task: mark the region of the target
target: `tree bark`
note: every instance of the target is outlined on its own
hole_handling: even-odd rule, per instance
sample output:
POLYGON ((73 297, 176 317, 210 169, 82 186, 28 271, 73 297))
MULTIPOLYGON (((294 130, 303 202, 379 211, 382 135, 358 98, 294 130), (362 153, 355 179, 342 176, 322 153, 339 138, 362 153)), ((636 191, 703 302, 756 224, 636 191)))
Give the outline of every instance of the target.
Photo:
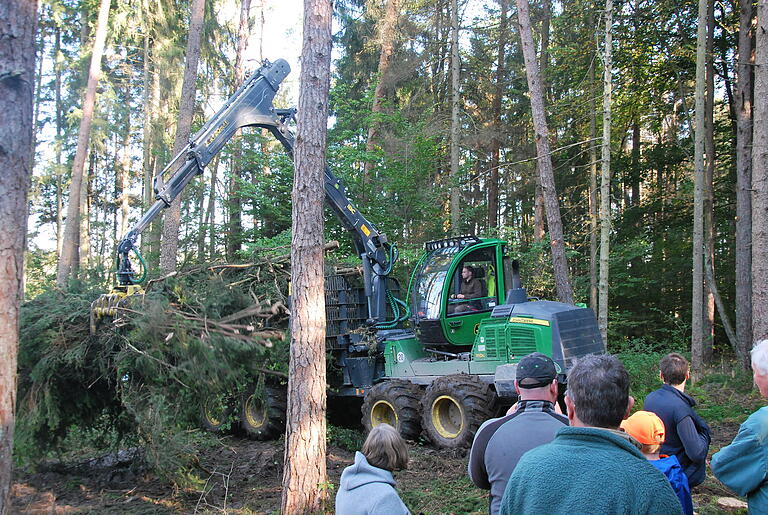
POLYGON ((460 152, 459 145, 460 119, 460 72, 459 49, 459 29, 458 6, 457 0, 450 0, 450 18, 451 28, 450 32, 451 44, 451 57, 450 61, 451 73, 451 112, 450 135, 450 209, 451 233, 455 236, 460 233, 459 223, 461 210, 459 176, 459 156, 460 152))
POLYGON ((107 32, 108 19, 111 0, 101 0, 85 95, 84 100, 76 150, 73 163, 68 206, 64 233, 62 250, 58 265, 56 282, 59 287, 64 287, 72 276, 77 273, 77 269, 80 235, 80 203, 85 161, 88 154, 89 139, 95 106, 97 88, 101 73, 101 63, 107 32))
POLYGON ((699 0, 698 9, 698 28, 696 54, 695 122, 694 161, 693 235, 692 239, 693 243, 692 286, 692 338, 691 342, 692 368, 698 372, 703 368, 703 283, 704 279, 703 272, 703 229, 703 194, 706 171, 704 164, 705 140, 705 105, 706 81, 705 72, 708 0, 699 0))
POLYGON ((91 179, 95 176, 96 162, 96 154, 91 150, 88 155, 88 166, 84 174, 82 184, 80 190, 79 214, 78 219, 80 223, 78 232, 79 238, 78 248, 79 250, 76 257, 76 269, 86 268, 89 266, 91 250, 90 241, 90 189, 91 179))
POLYGON ((747 350, 752 346, 752 283, 751 279, 752 259, 752 159, 751 155, 752 143, 752 79, 754 60, 751 32, 753 16, 753 0, 739 0, 740 12, 736 91, 735 95, 736 133, 736 185, 735 288, 736 337, 740 356, 745 357, 741 365, 746 369, 751 368, 747 350))
POLYGON ((765 100, 768 96, 768 0, 758 0, 755 50, 754 99, 763 99, 754 103, 753 145, 752 150, 752 188, 753 192, 752 217, 752 326, 754 342, 768 338, 768 104, 765 100))
POLYGON ((555 281, 558 297, 561 302, 573 304, 573 293, 569 277, 561 217, 555 184, 548 138, 548 132, 544 104, 542 87, 539 75, 530 21, 528 0, 517 0, 519 24, 532 110, 538 161, 538 167, 542 185, 549 231, 555 281))
MULTIPOLYGON (((200 54, 200 44, 204 14, 205 0, 191 0, 191 13, 185 65, 173 153, 174 156, 183 150, 188 143, 194 109, 197 71, 200 54)), ((160 262, 161 271, 168 274, 176 268, 181 210, 181 200, 184 193, 180 193, 168 209, 163 218, 163 227, 160 262)))
POLYGON ((372 156, 378 146, 379 134, 381 125, 376 115, 384 112, 383 101, 387 96, 389 89, 387 85, 388 74, 395 45, 396 28, 400 13, 400 0, 386 0, 385 12, 378 25, 380 49, 377 76, 378 80, 373 95, 371 112, 373 116, 369 127, 366 144, 366 159, 364 163, 363 178, 364 184, 369 185, 375 162, 372 156))
POLYGON ((330 78, 332 6, 329 0, 304 0, 304 25, 297 133, 296 138, 294 187, 292 192, 293 214, 291 257, 292 305, 290 326, 292 339, 290 351, 286 437, 281 513, 320 512, 324 501, 326 477, 326 426, 325 417, 326 395, 324 271, 323 241, 324 225, 323 211, 326 135, 330 78))
MULTIPOLYGON (((715 258, 714 252, 715 244, 714 205, 714 177, 716 161, 714 133, 714 30, 715 26, 714 13, 714 2, 709 0, 707 15, 707 30, 705 74, 706 78, 705 109, 705 172, 703 196, 704 228, 703 240, 704 250, 708 257, 704 264, 714 268, 715 258)), ((705 283, 708 287, 704 289, 703 306, 704 315, 703 322, 703 329, 702 358, 704 363, 711 362, 713 353, 715 305, 714 293, 716 285, 710 284, 709 277, 715 277, 713 268, 710 274, 705 273, 705 283)))
POLYGON ((13 461, 12 457, 15 420, 20 300, 23 294, 23 261, 27 227, 27 199, 32 173, 31 167, 33 120, 33 92, 35 61, 35 33, 37 26, 37 1, 0 3, 0 114, 0 207, 0 216, 4 222, 0 226, 0 310, 0 355, 2 359, 0 369, 0 515, 11 513, 10 494, 13 461))
POLYGON ((610 197, 611 189, 611 125, 612 75, 612 27, 613 5, 612 0, 606 0, 605 7, 604 60, 603 91, 603 129, 601 155, 601 175, 599 220, 600 218, 600 247, 598 293, 598 325, 603 341, 607 346, 608 314, 608 290, 611 223, 611 201, 610 197))

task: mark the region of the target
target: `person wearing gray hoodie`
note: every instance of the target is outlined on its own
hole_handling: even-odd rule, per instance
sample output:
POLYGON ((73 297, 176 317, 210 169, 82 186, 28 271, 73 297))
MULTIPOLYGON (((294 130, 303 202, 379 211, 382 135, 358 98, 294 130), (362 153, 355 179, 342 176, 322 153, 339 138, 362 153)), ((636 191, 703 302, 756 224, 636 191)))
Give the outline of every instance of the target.
POLYGON ((355 452, 355 462, 342 471, 340 483, 335 502, 336 515, 411 515, 409 511, 396 492, 392 471, 407 469, 408 451, 405 442, 396 430, 388 424, 380 424, 372 429, 363 446, 362 451, 355 452))

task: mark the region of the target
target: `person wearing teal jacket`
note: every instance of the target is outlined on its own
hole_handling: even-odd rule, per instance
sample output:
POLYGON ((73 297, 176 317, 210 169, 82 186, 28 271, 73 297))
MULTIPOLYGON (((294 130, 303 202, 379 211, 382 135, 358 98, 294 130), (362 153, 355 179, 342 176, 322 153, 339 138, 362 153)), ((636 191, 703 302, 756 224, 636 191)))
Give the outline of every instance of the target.
MULTIPOLYGON (((768 513, 768 407, 763 407, 750 415, 740 428, 732 443, 722 449, 713 456, 711 464, 714 475, 724 484, 739 495, 747 497, 749 514, 761 514, 768 513)), ((763 340, 754 345, 751 355, 754 381, 763 397, 768 398, 768 340, 763 340)))
POLYGON ((640 444, 626 433, 619 430, 620 423, 630 412, 635 400, 629 396, 629 377, 622 363, 615 356, 601 355, 581 357, 570 371, 565 399, 571 427, 562 427, 552 442, 538 447, 524 454, 510 477, 502 499, 500 513, 510 515, 542 514, 555 515, 599 514, 644 515, 682 515, 682 507, 667 478, 647 460, 640 450, 640 444))

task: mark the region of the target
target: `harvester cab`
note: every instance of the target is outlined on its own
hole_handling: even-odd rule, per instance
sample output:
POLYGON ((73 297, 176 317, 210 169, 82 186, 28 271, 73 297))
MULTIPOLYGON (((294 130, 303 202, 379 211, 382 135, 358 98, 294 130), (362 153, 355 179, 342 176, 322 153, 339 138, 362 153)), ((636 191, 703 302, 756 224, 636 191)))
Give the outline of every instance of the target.
POLYGON ((489 316, 494 307, 505 302, 505 285, 511 285, 511 276, 505 277, 505 270, 511 270, 511 261, 505 254, 506 242, 494 239, 483 239, 473 236, 462 236, 425 243, 425 251, 414 272, 412 295, 411 320, 420 341, 427 345, 450 346, 472 346, 480 322, 489 316), (473 289, 470 294, 465 286, 473 289))

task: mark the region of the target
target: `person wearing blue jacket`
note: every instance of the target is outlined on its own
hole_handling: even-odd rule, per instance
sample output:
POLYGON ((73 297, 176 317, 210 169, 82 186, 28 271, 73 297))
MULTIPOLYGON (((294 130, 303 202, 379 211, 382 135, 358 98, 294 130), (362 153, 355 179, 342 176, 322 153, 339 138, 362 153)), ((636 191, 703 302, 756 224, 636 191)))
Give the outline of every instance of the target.
POLYGON ((693 515, 693 504, 688 480, 675 456, 660 455, 660 448, 665 439, 665 427, 661 419, 654 413, 647 411, 638 411, 622 422, 621 428, 638 441, 642 446, 641 451, 651 464, 664 474, 668 479, 680 502, 685 515, 693 515))
POLYGON ((685 392, 686 383, 690 376, 689 362, 679 353, 670 353, 660 360, 660 377, 664 385, 646 396, 643 409, 656 413, 663 421, 666 431, 666 438, 660 453, 676 456, 687 477, 691 488, 703 483, 706 475, 706 460, 711 440, 709 425, 695 412, 696 401, 685 392))
POLYGON ((340 483, 335 502, 336 515, 410 515, 410 512, 400 498, 395 489, 395 481, 391 472, 407 468, 408 458, 408 451, 406 443, 395 429, 387 424, 380 424, 372 429, 363 446, 362 451, 355 452, 355 462, 342 472, 340 483))
MULTIPOLYGON (((749 514, 761 514, 768 513, 768 407, 763 407, 754 412, 740 427, 738 432, 732 443, 723 448, 712 457, 711 464, 714 475, 724 484, 739 495, 747 497, 749 514)), ((761 340, 752 348, 751 357, 754 381, 763 398, 768 398, 768 340, 761 340)))

